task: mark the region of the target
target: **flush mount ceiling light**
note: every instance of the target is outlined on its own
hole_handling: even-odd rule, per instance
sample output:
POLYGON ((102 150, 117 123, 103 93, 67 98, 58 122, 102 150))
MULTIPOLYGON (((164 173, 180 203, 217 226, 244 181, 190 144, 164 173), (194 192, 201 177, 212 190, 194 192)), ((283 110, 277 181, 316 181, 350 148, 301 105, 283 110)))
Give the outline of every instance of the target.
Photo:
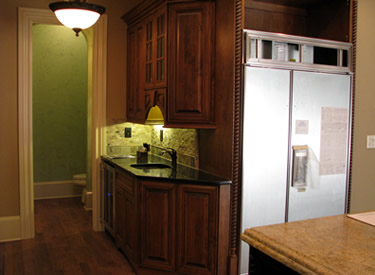
POLYGON ((88 3, 87 0, 79 1, 81 0, 74 0, 76 1, 71 1, 55 2, 50 4, 49 7, 55 14, 58 20, 64 25, 72 29, 76 32, 76 36, 78 36, 80 31, 84 29, 88 28, 95 24, 101 15, 105 12, 105 8, 99 5, 93 4, 88 3))

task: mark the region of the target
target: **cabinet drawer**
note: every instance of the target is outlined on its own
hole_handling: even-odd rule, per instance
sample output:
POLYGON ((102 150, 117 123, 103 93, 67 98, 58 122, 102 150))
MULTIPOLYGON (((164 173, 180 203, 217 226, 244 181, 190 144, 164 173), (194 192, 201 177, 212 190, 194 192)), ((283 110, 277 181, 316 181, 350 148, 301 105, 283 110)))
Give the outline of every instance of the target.
POLYGON ((134 194, 135 185, 134 187, 135 182, 135 178, 130 175, 126 173, 116 170, 115 181, 117 186, 120 186, 126 192, 132 196, 134 195, 134 194))

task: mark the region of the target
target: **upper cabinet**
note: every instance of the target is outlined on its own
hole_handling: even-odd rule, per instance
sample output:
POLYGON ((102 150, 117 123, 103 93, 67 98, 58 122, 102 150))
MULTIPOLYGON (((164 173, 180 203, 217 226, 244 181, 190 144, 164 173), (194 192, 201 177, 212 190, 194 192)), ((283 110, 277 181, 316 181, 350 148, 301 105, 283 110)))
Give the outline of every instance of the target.
POLYGON ((168 123, 184 123, 184 121, 188 121, 194 124, 200 124, 210 126, 214 119, 214 109, 213 64, 214 38, 214 2, 191 2, 172 5, 169 8, 168 28, 169 32, 168 55, 169 60, 168 67, 169 72, 168 83, 168 123))
POLYGON ((146 0, 122 17, 128 25, 128 46, 127 53, 128 58, 127 77, 128 81, 127 92, 127 117, 130 122, 144 123, 150 108, 156 105, 161 109, 164 117, 165 126, 170 127, 193 128, 215 128, 214 81, 214 57, 215 3, 211 1, 173 1, 165 0, 154 1, 146 0))
POLYGON ((128 92, 127 95, 127 118, 135 122, 142 123, 142 118, 145 114, 144 107, 145 102, 143 94, 144 80, 144 65, 138 60, 143 60, 145 55, 144 51, 138 46, 146 40, 144 36, 145 30, 144 24, 136 24, 128 29, 127 41, 128 45, 127 58, 127 72, 128 70, 127 87, 128 92))
POLYGON ((145 90, 147 90, 166 87, 166 33, 166 16, 167 12, 165 7, 163 7, 154 14, 148 17, 145 21, 145 43, 144 47, 145 51, 145 73, 144 71, 145 79, 145 90))
POLYGON ((351 4, 353 0, 261 0, 245 0, 245 28, 253 30, 281 33, 316 38, 340 41, 345 42, 351 42, 350 28, 351 14, 351 4))

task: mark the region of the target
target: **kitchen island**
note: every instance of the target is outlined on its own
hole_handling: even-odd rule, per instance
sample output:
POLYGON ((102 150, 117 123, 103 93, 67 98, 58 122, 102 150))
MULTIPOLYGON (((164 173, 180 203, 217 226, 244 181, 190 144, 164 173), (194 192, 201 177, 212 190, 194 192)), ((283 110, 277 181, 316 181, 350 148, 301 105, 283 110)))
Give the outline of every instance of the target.
POLYGON ((282 270, 282 274, 291 274, 295 273, 306 274, 375 274, 375 226, 370 225, 351 218, 346 215, 340 215, 315 219, 258 227, 247 229, 241 235, 241 239, 250 245, 250 274, 267 274, 269 268, 273 268, 282 270))

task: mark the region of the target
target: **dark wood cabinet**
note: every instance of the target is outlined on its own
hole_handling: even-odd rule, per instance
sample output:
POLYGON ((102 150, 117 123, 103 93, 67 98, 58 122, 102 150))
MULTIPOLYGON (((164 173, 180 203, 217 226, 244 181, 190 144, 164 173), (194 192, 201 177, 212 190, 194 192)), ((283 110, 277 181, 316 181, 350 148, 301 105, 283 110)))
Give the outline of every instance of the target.
POLYGON ((145 90, 147 90, 166 87, 166 47, 167 35, 166 26, 167 28, 166 19, 166 7, 163 7, 158 10, 152 15, 148 17, 145 21, 145 43, 143 47, 142 47, 145 51, 145 90))
POLYGON ((138 249, 137 242, 138 235, 137 224, 137 196, 136 197, 137 188, 134 177, 120 170, 116 169, 115 184, 115 236, 116 242, 119 248, 122 249, 127 256, 130 262, 136 262, 138 249))
POLYGON ((137 274, 227 274, 227 260, 229 245, 229 219, 230 185, 201 185, 192 183, 168 182, 157 180, 148 180, 140 179, 121 169, 115 168, 114 225, 113 235, 116 244, 124 253, 137 274))
POLYGON ((127 92, 127 116, 128 120, 135 122, 144 122, 145 114, 146 116, 144 105, 145 107, 145 100, 143 95, 144 85, 144 69, 145 65, 140 61, 144 60, 144 52, 141 46, 145 39, 145 30, 143 24, 138 24, 133 26, 128 29, 128 35, 127 64, 127 92))
POLYGON ((247 29, 288 34, 339 41, 350 42, 351 40, 350 28, 351 18, 351 2, 354 0, 330 0, 332 1, 319 0, 245 0, 244 27, 247 29))
POLYGON ((218 196, 218 191, 216 187, 210 186, 179 185, 177 189, 177 231, 176 272, 183 274, 216 274, 215 269, 216 264, 217 232, 217 218, 218 196))
POLYGON ((175 184, 171 183, 163 183, 147 181, 142 181, 140 191, 140 213, 141 251, 141 255, 140 266, 159 270, 174 271, 175 239, 175 184))
POLYGON ((101 190, 103 195, 102 200, 102 212, 103 210, 102 220, 105 230, 109 232, 113 237, 114 231, 114 221, 113 219, 114 215, 113 211, 114 207, 114 193, 115 181, 114 183, 115 175, 115 168, 112 166, 102 161, 101 170, 101 190))
POLYGON ((127 77, 128 81, 127 92, 127 117, 130 122, 144 123, 149 109, 156 105, 160 107, 167 127, 206 128, 215 128, 214 91, 214 59, 215 1, 175 1, 161 0, 159 1, 144 1, 122 17, 128 25, 128 64, 127 77))
POLYGON ((201 127, 209 127, 213 125, 214 121, 214 90, 213 61, 214 45, 215 41, 214 36, 214 2, 189 2, 170 5, 168 12, 168 73, 168 119, 166 125, 173 124, 188 124, 201 125, 201 127))

